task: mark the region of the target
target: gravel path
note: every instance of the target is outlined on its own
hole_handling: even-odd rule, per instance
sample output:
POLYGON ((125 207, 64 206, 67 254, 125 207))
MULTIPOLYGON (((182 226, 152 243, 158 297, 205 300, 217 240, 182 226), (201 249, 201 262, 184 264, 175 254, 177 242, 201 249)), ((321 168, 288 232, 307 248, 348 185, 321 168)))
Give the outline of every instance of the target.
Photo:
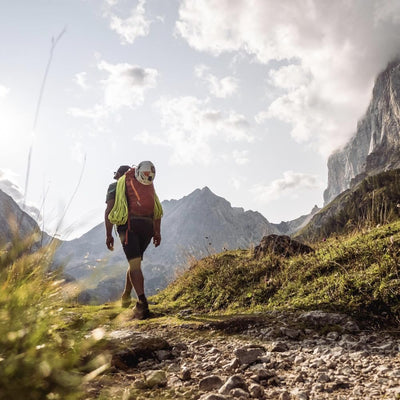
POLYGON ((193 323, 193 316, 187 315, 183 324, 176 326, 155 324, 138 330, 126 329, 106 333, 111 347, 118 342, 118 351, 113 352, 112 367, 107 373, 88 384, 86 392, 90 398, 99 398, 100 394, 107 393, 108 397, 126 400, 141 399, 191 399, 212 400, 235 399, 277 399, 284 400, 299 399, 344 399, 348 400, 371 399, 400 399, 400 339, 396 332, 366 331, 345 315, 315 311, 296 315, 274 313, 249 317, 234 317, 218 322, 197 324, 193 323))

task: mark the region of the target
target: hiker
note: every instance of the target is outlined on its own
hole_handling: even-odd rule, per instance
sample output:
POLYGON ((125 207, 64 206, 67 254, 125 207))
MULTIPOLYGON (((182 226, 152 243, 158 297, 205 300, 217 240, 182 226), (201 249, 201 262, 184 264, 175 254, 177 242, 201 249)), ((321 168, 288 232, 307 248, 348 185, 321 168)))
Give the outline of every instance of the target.
POLYGON ((144 279, 141 267, 144 252, 153 237, 153 244, 158 247, 161 241, 160 227, 163 210, 154 189, 153 182, 155 175, 155 166, 149 161, 143 161, 135 169, 123 164, 114 174, 114 179, 118 181, 110 184, 107 191, 105 216, 106 236, 106 245, 109 250, 113 250, 114 240, 112 233, 113 225, 117 225, 117 229, 129 266, 126 275, 125 288, 121 300, 122 307, 127 308, 131 303, 131 292, 134 288, 138 300, 133 310, 135 319, 146 319, 149 315, 149 309, 144 290, 144 279))

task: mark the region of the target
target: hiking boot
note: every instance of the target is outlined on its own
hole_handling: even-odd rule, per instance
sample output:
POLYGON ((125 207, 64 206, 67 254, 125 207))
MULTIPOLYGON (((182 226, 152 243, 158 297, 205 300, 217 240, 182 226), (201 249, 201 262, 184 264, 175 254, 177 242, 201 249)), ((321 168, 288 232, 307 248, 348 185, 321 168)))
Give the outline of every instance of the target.
POLYGON ((137 301, 136 305, 133 309, 133 318, 135 319, 142 320, 148 318, 150 315, 149 307, 147 301, 146 303, 139 301, 137 301))
POLYGON ((123 295, 121 299, 121 307, 124 308, 128 308, 131 304, 131 299, 130 295, 128 296, 123 295))

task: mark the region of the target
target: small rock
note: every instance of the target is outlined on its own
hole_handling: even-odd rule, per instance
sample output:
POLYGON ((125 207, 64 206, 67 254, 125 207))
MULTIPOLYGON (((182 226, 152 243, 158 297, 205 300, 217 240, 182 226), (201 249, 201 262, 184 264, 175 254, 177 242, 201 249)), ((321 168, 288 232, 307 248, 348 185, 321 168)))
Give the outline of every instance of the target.
POLYGON ((298 339, 301 335, 301 331, 297 329, 293 329, 282 327, 280 330, 281 334, 291 339, 298 339))
POLYGON ((150 388, 158 387, 162 387, 166 386, 167 382, 167 377, 165 371, 161 370, 157 370, 153 371, 150 371, 146 373, 145 378, 145 382, 147 387, 150 388))
POLYGON ((160 361, 164 361, 172 358, 172 355, 170 351, 166 350, 159 350, 154 352, 158 360, 160 361))
POLYGON ((259 348, 252 348, 248 349, 241 348, 237 349, 236 349, 234 353, 237 358, 238 359, 240 364, 251 364, 258 360, 258 358, 264 353, 263 349, 259 348))
POLYGON ((284 342, 273 342, 272 345, 271 350, 269 351, 274 352, 285 352, 289 350, 289 349, 288 345, 284 342))
POLYGON ((296 400, 308 400, 309 398, 309 396, 307 392, 299 391, 295 391, 297 392, 293 393, 293 398, 296 400))
POLYGON ((291 398, 291 396, 289 392, 285 391, 283 392, 279 395, 279 400, 290 400, 291 398))
POLYGON ((199 389, 205 391, 211 391, 217 389, 218 389, 223 385, 223 381, 222 380, 219 376, 215 375, 211 375, 202 379, 199 383, 199 389))
POLYGON ((316 380, 321 383, 325 383, 330 381, 330 379, 328 375, 324 373, 319 373, 317 376, 316 380))
POLYGON ((298 365, 302 364, 305 360, 305 358, 301 355, 297 355, 294 360, 294 362, 293 360, 294 365, 298 365))
POLYGON ((139 379, 134 382, 133 386, 138 389, 146 389, 147 387, 146 382, 144 380, 140 379, 139 379))
POLYGON ((205 394, 201 396, 199 400, 226 400, 226 397, 222 395, 218 394, 205 394))
POLYGON ((265 396, 264 390, 262 386, 258 384, 251 384, 249 388, 249 391, 252 397, 258 399, 263 399, 265 396))
POLYGON ((327 339, 332 340, 337 340, 339 336, 339 333, 335 331, 332 331, 327 334, 327 339))
POLYGON ((347 331, 352 332, 356 332, 360 331, 360 329, 358 325, 353 321, 349 321, 345 323, 344 328, 347 331))
POLYGON ((231 371, 235 370, 240 367, 240 362, 238 358, 234 358, 229 364, 228 363, 225 367, 226 370, 231 370, 231 371))
POLYGON ((236 388, 240 388, 248 392, 248 387, 244 379, 239 375, 234 375, 229 378, 223 386, 219 389, 219 393, 222 394, 229 394, 232 389, 236 388))
POLYGON ((242 389, 240 388, 235 388, 230 391, 230 395, 235 398, 246 399, 248 399, 250 396, 250 394, 242 389))
POLYGON ((191 378, 191 372, 189 368, 185 367, 183 367, 181 371, 181 379, 184 381, 189 381, 191 378))

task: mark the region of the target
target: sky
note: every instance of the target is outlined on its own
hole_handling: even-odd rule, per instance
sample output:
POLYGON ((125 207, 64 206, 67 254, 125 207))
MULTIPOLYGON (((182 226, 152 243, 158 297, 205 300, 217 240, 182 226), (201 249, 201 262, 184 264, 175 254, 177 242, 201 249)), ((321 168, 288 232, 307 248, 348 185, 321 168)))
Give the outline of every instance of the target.
POLYGON ((323 192, 327 185, 327 159, 331 153, 345 144, 353 134, 370 101, 375 78, 400 51, 400 2, 395 0, 169 0, 0 0, 0 187, 36 216, 44 229, 65 239, 73 239, 103 221, 106 191, 119 165, 135 165, 144 160, 151 160, 156 166, 155 188, 161 201, 182 198, 198 188, 208 187, 216 194, 228 200, 232 206, 260 212, 270 222, 288 221, 310 212, 314 205, 323 206, 323 192))

